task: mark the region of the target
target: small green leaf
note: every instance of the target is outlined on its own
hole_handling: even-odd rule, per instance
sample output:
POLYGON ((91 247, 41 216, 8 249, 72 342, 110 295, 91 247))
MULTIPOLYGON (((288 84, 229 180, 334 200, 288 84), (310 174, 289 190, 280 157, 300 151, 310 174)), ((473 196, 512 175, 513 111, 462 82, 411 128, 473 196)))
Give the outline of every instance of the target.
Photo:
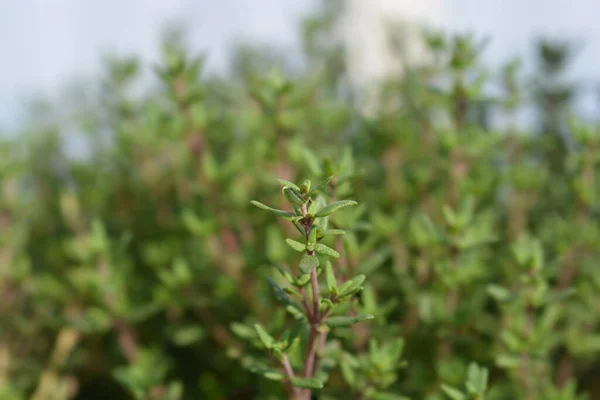
POLYGON ((231 331, 240 338, 248 340, 253 339, 255 338, 256 334, 255 330, 254 330, 250 327, 241 323, 233 322, 230 326, 231 331))
POLYGON ((300 192, 301 191, 299 187, 295 184, 292 182, 282 179, 278 179, 279 182, 282 186, 287 187, 285 186, 290 187, 294 189, 298 192, 300 192))
POLYGON ((331 317, 326 320, 326 324, 330 327, 338 327, 349 326, 356 323, 364 321, 373 319, 375 317, 370 314, 361 314, 356 316, 339 316, 331 317))
POLYGON ((320 191, 327 187, 327 186, 331 181, 334 177, 335 176, 330 176, 315 186, 308 192, 308 196, 311 196, 316 194, 320 191))
MULTIPOLYGON (((300 319, 304 317, 305 317, 304 312, 304 310, 291 306, 286 306, 286 311, 291 314, 294 319, 300 319)), ((307 275, 302 275, 305 276, 309 276, 307 275)))
POLYGON ((263 371, 262 374, 265 378, 276 381, 282 381, 285 376, 285 375, 278 371, 272 370, 265 370, 267 371, 263 371))
POLYGON ((326 262, 325 269, 325 275, 327 288, 332 295, 335 296, 338 294, 336 279, 333 270, 332 264, 329 260, 326 262))
POLYGON ((199 341, 203 338, 204 334, 204 329, 199 326, 187 326, 175 330, 172 334, 172 339, 174 343, 178 346, 187 346, 199 341))
POLYGON ((365 284, 363 288, 361 298, 363 305, 363 310, 372 313, 377 313, 378 309, 378 306, 375 291, 371 284, 365 284))
POLYGON ((314 246, 316 245, 317 237, 317 228, 315 227, 313 227, 310 232, 309 235, 307 242, 307 246, 308 250, 314 250, 314 246))
POLYGON ((444 204, 442 208, 444 218, 449 226, 454 229, 460 228, 459 223, 459 219, 455 212, 451 209, 449 205, 445 204, 444 204))
POLYGON ((503 368, 510 369, 517 368, 520 364, 520 358, 517 356, 512 355, 508 354, 499 354, 495 359, 495 364, 500 367, 503 368))
POLYGON ((352 389, 355 387, 357 382, 355 373, 349 362, 348 363, 345 356, 341 363, 340 362, 340 367, 342 375, 344 379, 352 389))
POLYGON ((320 263, 319 264, 319 260, 316 256, 312 255, 304 254, 301 260, 299 265, 300 271, 304 274, 309 274, 313 269, 318 267, 320 263))
POLYGON ((305 148, 303 153, 306 165, 310 170, 313 175, 319 175, 323 172, 322 171, 320 164, 316 155, 312 152, 306 148, 305 148))
POLYGON ((342 208, 358 204, 356 201, 352 200, 343 200, 328 205, 319 210, 315 215, 315 217, 324 217, 328 216, 342 208))
POLYGON ((275 339, 268 334, 259 324, 255 324, 254 327, 262 344, 263 344, 266 349, 272 349, 276 344, 276 343, 275 339))
POLYGON ((338 252, 331 248, 321 243, 317 243, 319 244, 316 244, 315 249, 318 253, 326 255, 337 258, 340 256, 338 252))
POLYGON ((328 236, 344 235, 347 233, 343 230, 339 229, 331 229, 320 233, 320 238, 328 236))
POLYGON ((291 381, 292 385, 296 387, 307 389, 319 389, 323 388, 323 382, 320 380, 316 378, 298 377, 294 377, 291 381))
POLYGON ((441 387, 445 394, 453 400, 467 400, 466 396, 463 393, 456 389, 452 387, 442 384, 442 386, 441 387))
POLYGON ((405 343, 403 338, 398 338, 392 342, 388 347, 387 353, 390 359, 397 363, 400 359, 401 358, 405 343))
POLYGON ((284 187, 283 189, 283 193, 287 200, 292 204, 294 204, 300 206, 305 203, 305 201, 301 196, 301 194, 294 189, 289 187, 284 187))
POLYGON ((310 191, 311 187, 311 181, 309 180, 305 180, 301 186, 300 188, 300 192, 304 194, 306 194, 310 191))
POLYGON ((301 287, 303 287, 307 285, 310 281, 311 280, 310 275, 306 274, 300 274, 296 280, 296 286, 301 287))
POLYGON ((203 236, 209 234, 213 228, 212 223, 201 219, 190 209, 185 209, 182 213, 181 217, 183 224, 189 232, 197 236, 203 236))
POLYGON ((500 302, 504 302, 509 300, 513 297, 511 293, 508 289, 501 286, 499 285, 491 284, 487 286, 487 293, 491 296, 496 300, 500 302))
POLYGON ((259 374, 266 378, 271 380, 280 381, 284 379, 285 375, 278 371, 272 369, 267 366, 256 360, 250 359, 245 357, 242 361, 242 365, 250 371, 254 373, 259 374))
POLYGON ((294 295, 300 297, 302 297, 301 293, 296 290, 296 289, 290 287, 286 287, 282 289, 286 294, 290 295, 294 295))
POLYGON ((353 293, 357 288, 361 287, 362 283, 366 280, 366 276, 361 274, 348 281, 345 282, 339 289, 339 293, 340 293, 338 297, 342 297, 347 296, 353 293))
POLYGON ((304 252, 306 249, 306 245, 304 244, 288 238, 287 237, 286 242, 290 247, 296 251, 300 252, 304 252))
MULTIPOLYGON (((304 235, 305 233, 304 229, 297 220, 292 221, 292 222, 294 226, 298 231, 301 235, 304 235)), ((298 214, 301 214, 301 212, 302 211, 298 210, 298 214)))
MULTIPOLYGON (((308 210, 308 214, 313 215, 320 209, 326 206, 326 204, 325 199, 321 196, 317 196, 316 198, 312 199, 309 205, 308 210)), ((324 226, 322 226, 322 229, 324 230, 327 228, 324 226)))
POLYGON ((321 310, 322 309, 324 310, 328 308, 332 308, 335 306, 333 302, 330 299, 326 298, 322 298, 320 301, 321 310))
POLYGON ((284 351, 288 350, 296 341, 296 340, 300 335, 306 326, 306 321, 301 318, 295 320, 291 328, 286 330, 281 336, 280 341, 285 343, 285 346, 281 349, 284 351))
POLYGON ((467 380, 467 387, 472 394, 483 394, 487 388, 488 378, 488 370, 479 366, 474 363, 470 363, 468 367, 467 380))
POLYGON ((295 279, 294 278, 283 266, 279 264, 275 264, 274 266, 279 272, 290 284, 294 284, 295 283, 295 279))
POLYGON ((370 274, 380 267, 389 258, 390 254, 389 249, 385 248, 380 250, 379 250, 374 253, 369 257, 363 261, 358 265, 358 271, 366 275, 370 274))
POLYGON ((289 212, 272 208, 257 201, 253 200, 250 202, 257 207, 268 211, 279 217, 289 221, 293 220, 296 216, 296 214, 289 212))
POLYGON ((300 305, 292 300, 286 292, 274 282, 271 278, 267 277, 266 279, 268 283, 271 287, 274 293, 276 298, 282 303, 288 306, 291 306, 298 309, 302 309, 300 305))

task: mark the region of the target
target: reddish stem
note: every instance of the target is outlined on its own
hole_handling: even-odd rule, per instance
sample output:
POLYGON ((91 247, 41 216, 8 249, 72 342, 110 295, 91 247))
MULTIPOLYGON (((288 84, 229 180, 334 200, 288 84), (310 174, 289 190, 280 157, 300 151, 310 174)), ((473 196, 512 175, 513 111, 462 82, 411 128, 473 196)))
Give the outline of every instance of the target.
POLYGON ((292 385, 292 380, 295 376, 288 357, 285 353, 282 356, 281 360, 284 370, 285 373, 291 385, 291 388, 294 398, 299 400, 301 397, 302 393, 300 389, 292 385))

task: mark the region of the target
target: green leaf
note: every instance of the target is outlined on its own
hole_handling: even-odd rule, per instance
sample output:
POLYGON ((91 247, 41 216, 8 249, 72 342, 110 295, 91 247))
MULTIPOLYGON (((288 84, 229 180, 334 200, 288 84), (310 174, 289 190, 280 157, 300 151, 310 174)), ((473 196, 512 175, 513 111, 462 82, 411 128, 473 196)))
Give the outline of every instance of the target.
POLYGON ((313 251, 316 244, 317 238, 317 228, 315 227, 313 227, 310 232, 309 235, 307 242, 307 249, 313 251))
POLYGON ((449 205, 445 204, 444 204, 442 208, 444 218, 449 226, 453 228, 460 228, 459 223, 459 219, 455 212, 451 209, 449 205))
POLYGON ((331 181, 334 177, 335 176, 330 176, 315 186, 308 192, 308 196, 311 196, 316 194, 320 191, 327 187, 327 186, 331 181))
POLYGON ((188 326, 186 327, 182 327, 174 331, 171 336, 174 343, 179 346, 186 346, 190 345, 199 341, 203 338, 204 334, 204 329, 199 326, 188 326))
POLYGON ((319 264, 319 260, 316 256, 312 255, 304 254, 300 262, 299 268, 302 273, 305 274, 309 274, 313 269, 318 267, 320 263, 319 264))
POLYGON ((310 275, 306 274, 300 274, 296 280, 296 286, 301 287, 303 287, 307 285, 310 281, 311 280, 310 275))
MULTIPOLYGON (((321 196, 317 196, 316 198, 312 199, 309 205, 308 210, 308 214, 313 215, 320 209, 326 206, 326 202, 324 198, 321 196)), ((321 228, 324 230, 327 228, 321 224, 321 228)))
POLYGON ((262 376, 263 376, 268 379, 276 381, 280 381, 284 379, 285 375, 278 371, 274 370, 264 370, 266 371, 262 371, 262 376))
POLYGON ((390 253, 389 249, 385 248, 380 250, 379 250, 363 261, 358 265, 358 271, 366 275, 370 274, 380 267, 389 257, 390 253))
POLYGON ((306 202, 301 196, 301 194, 294 189, 293 189, 289 187, 285 187, 284 189, 283 187, 283 193, 286 198, 291 204, 295 204, 299 206, 300 206, 306 202))
POLYGON ((286 287, 281 289, 287 294, 290 295, 294 295, 300 297, 302 297, 301 293, 296 290, 296 289, 290 287, 286 287))
POLYGON ((291 306, 298 309, 301 309, 301 307, 298 303, 293 301, 286 292, 271 279, 272 278, 267 277, 266 279, 268 283, 271 287, 274 293, 276 298, 282 303, 288 306, 291 306))
POLYGON ((387 346, 387 354, 389 358, 395 362, 395 363, 399 361, 402 355, 404 348, 405 342, 403 338, 398 338, 394 340, 387 346))
POLYGON ((467 398, 463 393, 456 389, 447 385, 443 384, 442 385, 441 387, 445 394, 453 400, 467 400, 467 398))
POLYGON ((306 148, 305 148, 303 153, 305 161, 307 166, 310 170, 313 175, 320 175, 322 171, 320 164, 317 157, 316 158, 315 154, 306 148))
POLYGON ((316 378, 312 377, 313 378, 301 377, 294 377, 291 381, 292 385, 299 388, 310 389, 319 389, 323 388, 323 382, 320 380, 316 378))
POLYGON ((368 284, 365 284, 362 290, 361 298, 363 305, 363 310, 375 314, 378 310, 378 306, 375 291, 372 285, 368 284))
POLYGON ((304 317, 304 310, 302 310, 292 306, 286 306, 285 310, 290 314, 291 314, 294 319, 300 319, 304 317))
POLYGON ((517 368, 520 364, 520 359, 518 356, 514 356, 509 354, 500 354, 495 358, 495 362, 498 367, 510 369, 517 368))
POLYGON ((278 217, 282 218, 286 220, 291 221, 296 217, 296 214, 289 212, 272 208, 257 201, 253 200, 250 202, 257 207, 265 210, 269 211, 278 217))
POLYGON ((286 378, 284 374, 276 370, 274 370, 264 365, 258 361, 246 358, 245 357, 242 361, 243 366, 249 370, 250 372, 255 373, 261 375, 266 378, 271 380, 280 381, 286 378))
POLYGON ((324 217, 328 216, 342 208, 358 204, 356 201, 352 200, 341 200, 343 201, 338 201, 328 205, 319 210, 315 215, 315 217, 324 217))
POLYGON ((467 380, 466 386, 472 394, 478 394, 482 395, 487 388, 488 378, 488 370, 479 366, 474 363, 470 363, 468 367, 467 380))
POLYGON ((310 191, 311 187, 311 181, 307 179, 307 180, 304 181, 300 188, 300 192, 304 194, 306 194, 310 191))
POLYGON ((356 323, 364 321, 373 319, 375 317, 370 314, 361 314, 356 316, 339 316, 331 317, 326 320, 326 324, 330 327, 338 327, 349 326, 356 323))
POLYGON ((231 323, 230 328, 233 333, 239 337, 243 339, 250 340, 254 339, 256 336, 256 331, 254 330, 250 327, 241 323, 240 323, 235 322, 231 323))
POLYGON ((325 275, 327 288, 332 295, 335 296, 338 294, 336 278, 335 277, 332 265, 332 264, 329 260, 326 262, 325 269, 325 275))
POLYGON ((340 364, 340 368, 342 375, 344 379, 348 384, 351 388, 355 388, 357 382, 356 377, 354 370, 349 362, 348 363, 345 356, 344 358, 340 364))
POLYGON ((317 243, 319 244, 316 244, 315 249, 318 253, 326 255, 337 258, 340 256, 338 252, 331 248, 321 243, 317 243))
POLYGON ((289 187, 292 188, 298 192, 302 191, 300 189, 297 185, 292 182, 282 179, 278 179, 279 183, 285 187, 289 187))
POLYGON ((280 262, 286 259, 287 255, 287 247, 285 244, 278 226, 274 224, 267 226, 266 232, 265 253, 268 259, 273 262, 280 262))
POLYGON ((365 281, 366 277, 365 275, 361 274, 346 282, 339 288, 339 297, 344 297, 352 294, 357 290, 355 289, 361 288, 362 283, 365 281))
POLYGON ((279 264, 274 264, 275 267, 279 272, 290 284, 294 284, 295 282, 295 280, 291 273, 288 272, 283 266, 279 264))
POLYGON ((333 236, 340 235, 344 235, 347 233, 343 230, 339 229, 331 229, 320 233, 320 237, 333 236))
POLYGON ((185 208, 181 215, 182 222, 185 227, 188 231, 194 235, 201 237, 210 233, 214 228, 212 221, 206 221, 201 219, 190 209, 185 208))
POLYGON ((280 341, 286 343, 283 349, 281 350, 286 351, 297 341, 295 340, 299 337, 306 325, 306 321, 303 319, 296 319, 293 324, 291 328, 286 330, 281 336, 280 341))
POLYGON ((513 297, 510 291, 507 289, 501 286, 493 284, 491 284, 487 286, 487 293, 491 296, 496 300, 500 302, 504 302, 509 300, 513 297))
POLYGON ((306 245, 304 244, 288 238, 287 237, 286 242, 290 247, 296 251, 300 252, 304 252, 306 249, 306 245))
POLYGON ((272 349, 276 344, 276 343, 275 339, 268 334, 259 324, 255 324, 254 327, 257 334, 261 342, 267 350, 268 349, 272 349))

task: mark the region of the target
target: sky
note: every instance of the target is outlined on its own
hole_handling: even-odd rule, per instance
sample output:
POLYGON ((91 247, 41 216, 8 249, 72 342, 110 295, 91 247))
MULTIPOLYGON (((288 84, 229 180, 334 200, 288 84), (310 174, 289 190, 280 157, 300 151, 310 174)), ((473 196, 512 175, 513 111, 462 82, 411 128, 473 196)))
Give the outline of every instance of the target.
MULTIPOLYGON (((148 61, 156 58, 158 37, 165 24, 175 20, 187 27, 192 46, 209 54, 209 65, 217 69, 226 64, 228 50, 237 39, 272 43, 292 49, 299 44, 298 25, 300 18, 312 9, 319 0, 101 0, 0 0, 0 49, 2 53, 0 68, 0 127, 15 126, 26 100, 41 94, 52 96, 74 77, 89 77, 97 74, 102 52, 139 55, 148 61)), ((600 82, 600 40, 600 0, 421 0, 416 17, 441 25, 451 30, 468 31, 490 36, 492 40, 486 52, 486 60, 491 66, 498 65, 512 56, 531 53, 533 39, 542 35, 559 35, 582 41, 583 46, 571 73, 581 81, 600 82)), ((409 0, 376 0, 402 8, 402 4, 416 4, 409 0)))

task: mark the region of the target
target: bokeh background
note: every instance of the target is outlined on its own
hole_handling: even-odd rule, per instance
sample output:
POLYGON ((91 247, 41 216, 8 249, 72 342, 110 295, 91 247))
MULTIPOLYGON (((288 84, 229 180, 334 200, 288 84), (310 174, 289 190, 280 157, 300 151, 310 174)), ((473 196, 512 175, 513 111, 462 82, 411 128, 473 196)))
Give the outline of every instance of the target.
MULTIPOLYGON (((101 52, 135 54, 145 60, 156 60, 158 56, 157 41, 166 24, 178 23, 186 28, 188 39, 193 46, 207 53, 209 70, 219 72, 227 69, 232 47, 241 42, 273 45, 297 56, 301 45, 300 21, 320 6, 317 0, 280 1, 274 0, 226 0, 217 2, 198 0, 109 0, 100 2, 71 0, 3 0, 0 4, 0 46, 3 50, 3 62, 0 69, 0 127, 14 126, 22 115, 24 103, 32 97, 56 95, 75 79, 90 79, 99 73, 101 52)), ((568 72, 590 91, 579 100, 589 113, 600 74, 597 66, 600 62, 600 25, 596 22, 600 11, 600 3, 594 0, 530 0, 526 1, 512 0, 426 0, 417 2, 405 0, 348 0, 356 19, 343 32, 351 46, 369 54, 381 39, 375 30, 388 19, 407 20, 444 28, 449 31, 472 32, 490 37, 491 42, 482 57, 491 65, 498 65, 517 55, 532 60, 533 40, 540 37, 551 37, 572 40, 580 49, 568 72)), ((376 56, 371 60, 355 60, 355 64, 369 63, 360 69, 361 76, 372 76, 382 69, 376 56)))
MULTIPOLYGON (((293 321, 281 304, 289 300, 278 287, 299 284, 298 256, 283 240, 298 234, 292 226, 251 205, 252 199, 289 211, 276 178, 315 183, 335 174, 321 194, 329 200, 352 198, 360 203, 329 218, 329 226, 346 230, 346 235, 322 238, 342 255, 333 264, 338 283, 364 273, 364 289, 347 303, 344 312, 375 316, 368 323, 332 329, 313 379, 326 384, 314 399, 421 400, 466 399, 467 381, 483 387, 472 362, 489 371, 488 400, 594 400, 600 398, 600 180, 600 25, 598 0, 295 0, 163 0, 0 0, 0 400, 157 400, 286 399, 279 366, 258 341, 255 323, 276 336, 293 321), (296 281, 274 266, 298 275, 296 281)), ((293 368, 302 368, 308 325, 300 321, 299 341, 288 350, 293 368)))

